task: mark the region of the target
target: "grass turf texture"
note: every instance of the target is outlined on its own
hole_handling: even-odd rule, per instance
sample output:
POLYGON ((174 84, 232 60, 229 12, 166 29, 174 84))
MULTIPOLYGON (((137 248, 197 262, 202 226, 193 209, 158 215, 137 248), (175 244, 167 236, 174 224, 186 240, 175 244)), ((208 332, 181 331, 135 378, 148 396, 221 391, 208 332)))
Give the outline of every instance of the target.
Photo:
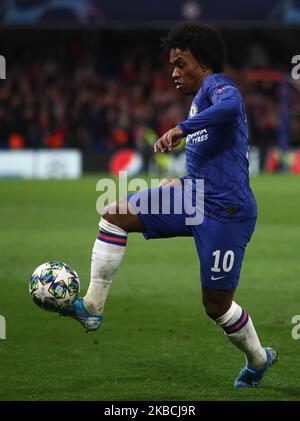
POLYGON ((232 383, 244 363, 243 355, 231 345, 221 330, 207 318, 201 304, 198 261, 192 238, 145 241, 139 233, 130 235, 126 256, 113 284, 106 307, 104 324, 97 332, 86 334, 76 321, 43 311, 34 305, 28 293, 28 278, 37 265, 54 258, 66 262, 77 270, 81 278, 82 294, 86 291, 89 278, 91 249, 97 232, 98 216, 95 209, 97 194, 95 190, 96 178, 89 177, 76 181, 0 181, 0 260, 0 313, 7 319, 7 339, 0 342, 0 400, 298 400, 300 396, 299 376, 300 372, 299 348, 300 342, 291 338, 292 316, 300 313, 299 253, 300 247, 300 179, 292 176, 264 176, 251 180, 259 205, 259 219, 256 231, 247 251, 236 301, 245 307, 252 316, 263 345, 276 347, 280 355, 280 362, 269 372, 259 389, 234 390, 232 383))

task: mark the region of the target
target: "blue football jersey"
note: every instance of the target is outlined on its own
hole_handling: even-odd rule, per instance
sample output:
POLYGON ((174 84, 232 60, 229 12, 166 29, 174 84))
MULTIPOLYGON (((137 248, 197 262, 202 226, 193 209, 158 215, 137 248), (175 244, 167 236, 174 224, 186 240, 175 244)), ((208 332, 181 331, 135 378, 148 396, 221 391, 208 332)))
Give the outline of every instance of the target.
POLYGON ((195 179, 204 179, 204 200, 205 212, 212 217, 222 220, 239 220, 255 218, 257 214, 256 202, 250 187, 249 181, 248 148, 249 150, 247 119, 243 100, 237 86, 223 74, 210 74, 204 80, 200 89, 193 100, 187 120, 177 125, 182 128, 186 141, 186 154, 187 178, 195 179))

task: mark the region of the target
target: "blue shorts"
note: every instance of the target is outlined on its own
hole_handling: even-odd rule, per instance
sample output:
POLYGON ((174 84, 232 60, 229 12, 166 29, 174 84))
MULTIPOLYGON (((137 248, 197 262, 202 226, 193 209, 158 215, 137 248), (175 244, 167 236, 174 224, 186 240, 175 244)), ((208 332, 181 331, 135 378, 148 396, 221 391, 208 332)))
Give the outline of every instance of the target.
POLYGON ((238 284, 246 246, 250 239, 255 228, 256 222, 256 218, 236 222, 227 221, 229 222, 220 221, 204 214, 202 223, 195 225, 186 225, 186 219, 187 215, 183 212, 179 213, 175 213, 172 204, 168 214, 160 212, 151 212, 150 205, 151 201, 149 197, 156 189, 161 191, 161 187, 143 190, 128 196, 128 200, 134 208, 139 216, 144 226, 144 235, 145 239, 165 238, 180 236, 185 236, 194 237, 195 243, 200 261, 200 271, 201 281, 204 286, 212 289, 225 290, 236 288, 238 284), (148 197, 145 203, 148 203, 148 209, 143 208, 136 205, 139 200, 148 197))

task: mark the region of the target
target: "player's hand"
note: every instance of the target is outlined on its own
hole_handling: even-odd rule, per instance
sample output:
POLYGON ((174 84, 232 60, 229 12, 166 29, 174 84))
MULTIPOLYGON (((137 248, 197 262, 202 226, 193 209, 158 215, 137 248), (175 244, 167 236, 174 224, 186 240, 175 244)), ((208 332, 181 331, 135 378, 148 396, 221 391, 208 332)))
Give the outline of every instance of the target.
POLYGON ((154 147, 154 152, 161 152, 163 153, 172 151, 175 147, 179 145, 184 135, 182 129, 179 127, 175 127, 167 132, 160 138, 155 142, 154 147))

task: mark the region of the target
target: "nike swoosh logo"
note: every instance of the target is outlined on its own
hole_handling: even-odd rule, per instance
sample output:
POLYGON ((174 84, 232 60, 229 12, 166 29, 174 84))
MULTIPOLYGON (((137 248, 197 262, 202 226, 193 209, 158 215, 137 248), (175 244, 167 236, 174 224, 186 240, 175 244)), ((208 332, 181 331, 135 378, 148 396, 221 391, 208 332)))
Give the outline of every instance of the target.
POLYGON ((212 276, 211 279, 212 280, 218 280, 223 278, 226 276, 216 277, 212 276))

